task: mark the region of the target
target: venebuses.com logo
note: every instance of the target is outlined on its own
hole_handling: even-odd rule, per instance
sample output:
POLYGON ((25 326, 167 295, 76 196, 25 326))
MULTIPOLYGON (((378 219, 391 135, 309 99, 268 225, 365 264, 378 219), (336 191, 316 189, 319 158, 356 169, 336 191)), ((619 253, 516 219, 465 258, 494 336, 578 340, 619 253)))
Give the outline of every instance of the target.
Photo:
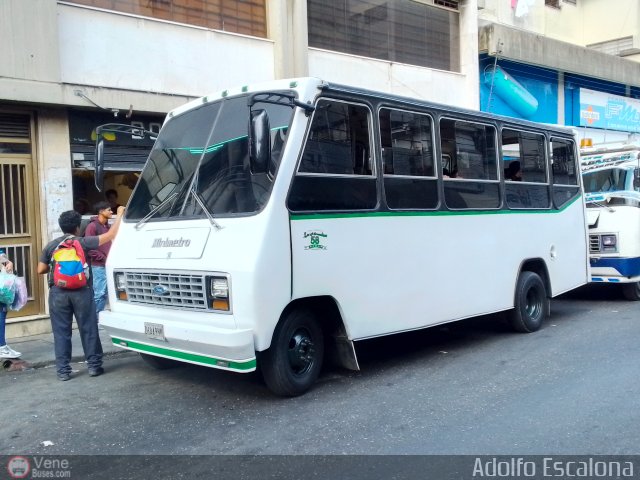
POLYGON ((6 468, 10 478, 17 479, 32 478, 30 479, 43 478, 71 478, 71 467, 69 459, 63 458, 55 458, 44 456, 34 456, 30 458, 22 456, 13 456, 8 459, 6 468))
POLYGON ((30 464, 27 458, 20 456, 14 456, 9 459, 7 465, 7 470, 11 478, 20 479, 26 478, 29 474, 31 470, 30 464))

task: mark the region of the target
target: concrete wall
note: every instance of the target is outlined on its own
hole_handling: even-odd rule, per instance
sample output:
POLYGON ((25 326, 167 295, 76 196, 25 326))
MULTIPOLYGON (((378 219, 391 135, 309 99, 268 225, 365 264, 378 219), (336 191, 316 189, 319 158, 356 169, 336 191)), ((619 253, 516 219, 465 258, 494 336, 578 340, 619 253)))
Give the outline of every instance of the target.
POLYGON ((310 75, 334 82, 416 98, 466 108, 479 109, 478 36, 477 0, 468 0, 461 5, 460 14, 460 36, 459 43, 461 73, 451 72, 375 59, 314 48, 308 49, 308 70, 310 75))
POLYGON ((46 201, 47 206, 42 213, 41 229, 46 243, 61 234, 57 221, 60 213, 73 208, 72 189, 72 178, 70 166, 70 144, 68 122, 66 111, 62 109, 43 109, 38 112, 36 127, 37 135, 38 165, 41 197, 46 201))
POLYGON ((60 78, 58 58, 58 26, 56 21, 57 5, 55 1, 49 0, 1 0, 0 5, 0 43, 2 47, 3 57, 0 63, 0 77, 27 79, 34 82, 58 82, 60 78))
POLYGON ((561 41, 583 46, 639 34, 638 27, 640 23, 640 2, 636 0, 578 0, 576 5, 560 1, 560 8, 546 6, 544 0, 518 0, 516 7, 512 7, 512 2, 504 0, 484 0, 485 7, 479 11, 479 21, 481 25, 496 23, 513 27, 561 41))
POLYGON ((485 51, 492 55, 496 55, 496 45, 501 42, 499 57, 519 62, 582 75, 633 86, 640 86, 640 64, 620 57, 609 55, 570 43, 563 42, 540 35, 499 24, 482 27, 479 36, 480 51, 485 51))
POLYGON ((59 28, 61 79, 65 83, 190 96, 200 96, 235 85, 273 80, 274 76, 273 41, 130 16, 110 13, 64 5, 60 5, 58 18, 59 28))
POLYGON ((592 1, 581 2, 584 13, 583 29, 581 38, 583 45, 587 45, 640 34, 639 28, 640 2, 637 0, 606 0, 592 1))
POLYGON ((477 108, 477 103, 473 104, 465 94, 466 81, 465 76, 460 74, 402 64, 311 48, 309 48, 309 74, 331 82, 355 86, 368 89, 381 91, 469 108, 477 108))
POLYGON ((1 0, 0 5, 0 42, 8 46, 6 60, 0 63, 0 99, 37 104, 95 107, 92 102, 104 108, 126 111, 131 107, 137 112, 165 112, 193 98, 236 85, 307 75, 472 108, 478 108, 477 40, 477 0, 468 0, 461 7, 460 50, 461 74, 310 49, 307 45, 306 10, 301 1, 273 0, 268 3, 269 40, 73 5, 53 0, 1 0))
POLYGON ((128 110, 131 104, 137 111, 166 112, 196 97, 234 85, 274 79, 273 41, 178 24, 59 3, 55 0, 1 0, 0 5, 0 44, 5 54, 0 65, 0 100, 43 104, 94 107, 88 100, 77 95, 78 90, 102 107, 128 110))

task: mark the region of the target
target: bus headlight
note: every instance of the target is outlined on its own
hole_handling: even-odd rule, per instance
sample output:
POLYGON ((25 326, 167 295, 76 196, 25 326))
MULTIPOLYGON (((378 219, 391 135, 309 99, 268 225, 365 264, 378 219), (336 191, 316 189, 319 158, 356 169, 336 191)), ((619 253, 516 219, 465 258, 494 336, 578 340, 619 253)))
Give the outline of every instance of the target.
POLYGON ((229 284, 228 277, 210 277, 210 291, 209 293, 211 301, 211 308, 215 310, 230 311, 229 284))
POLYGON ((603 251, 617 251, 617 239, 616 235, 602 235, 601 239, 602 243, 603 251))
POLYGON ((126 281, 124 273, 115 273, 114 278, 115 287, 116 291, 116 295, 119 300, 124 300, 124 301, 128 300, 126 289, 126 281))

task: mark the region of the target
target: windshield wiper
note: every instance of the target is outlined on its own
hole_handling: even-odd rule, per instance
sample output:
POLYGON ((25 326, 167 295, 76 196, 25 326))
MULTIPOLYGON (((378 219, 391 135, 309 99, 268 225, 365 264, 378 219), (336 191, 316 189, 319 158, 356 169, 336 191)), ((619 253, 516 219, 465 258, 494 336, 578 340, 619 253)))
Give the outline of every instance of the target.
POLYGON ((194 176, 190 183, 190 188, 186 198, 180 210, 179 215, 183 215, 189 199, 189 195, 191 195, 202 209, 212 225, 218 230, 220 230, 224 227, 217 223, 203 201, 200 197, 196 190, 198 182, 199 176, 199 168, 194 172, 194 176))
POLYGON ((151 218, 163 207, 169 202, 177 196, 179 192, 174 192, 151 211, 148 214, 138 221, 134 227, 137 231, 144 226, 150 218, 151 218))
POLYGON ((191 194, 195 199, 202 209, 208 218, 210 222, 217 230, 221 230, 223 227, 215 221, 212 214, 210 213, 205 204, 193 187, 191 189, 191 194))

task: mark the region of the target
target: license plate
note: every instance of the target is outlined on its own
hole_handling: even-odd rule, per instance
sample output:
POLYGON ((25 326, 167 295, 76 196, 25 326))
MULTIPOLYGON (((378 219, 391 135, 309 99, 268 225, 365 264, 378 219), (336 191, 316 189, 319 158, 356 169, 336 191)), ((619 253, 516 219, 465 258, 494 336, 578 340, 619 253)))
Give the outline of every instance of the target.
POLYGON ((161 324, 152 323, 144 322, 145 333, 149 338, 161 340, 165 341, 166 339, 164 335, 164 326, 161 324))

